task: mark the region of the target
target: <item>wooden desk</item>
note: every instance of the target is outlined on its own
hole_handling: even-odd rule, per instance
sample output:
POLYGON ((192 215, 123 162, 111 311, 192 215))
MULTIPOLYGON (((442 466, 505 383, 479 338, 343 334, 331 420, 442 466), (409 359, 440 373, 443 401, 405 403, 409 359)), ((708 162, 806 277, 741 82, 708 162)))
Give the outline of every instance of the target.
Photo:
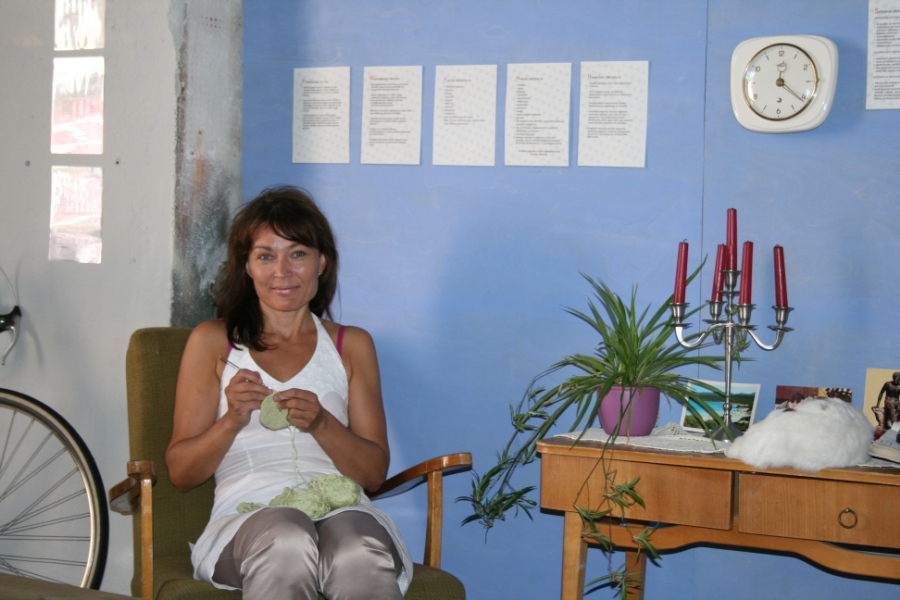
MULTIPOLYGON (((900 580, 900 555, 887 556, 861 552, 838 544, 866 546, 876 549, 900 550, 900 519, 896 518, 900 499, 900 469, 863 468, 829 469, 810 474, 789 469, 758 469, 718 454, 674 453, 617 445, 607 449, 604 459, 615 472, 615 482, 622 483, 640 477, 636 490, 647 505, 631 507, 627 515, 635 527, 611 526, 613 543, 625 550, 628 569, 639 575, 639 586, 627 596, 635 600, 643 599, 644 554, 637 555, 632 537, 647 523, 669 524, 654 531, 651 541, 660 552, 700 544, 751 548, 798 554, 828 569, 862 576, 900 580)), ((604 489, 603 470, 597 463, 605 449, 600 442, 583 442, 573 445, 572 439, 559 437, 538 441, 537 448, 541 456, 541 508, 564 512, 562 600, 582 600, 587 542, 580 516, 574 507, 595 508, 604 489)))

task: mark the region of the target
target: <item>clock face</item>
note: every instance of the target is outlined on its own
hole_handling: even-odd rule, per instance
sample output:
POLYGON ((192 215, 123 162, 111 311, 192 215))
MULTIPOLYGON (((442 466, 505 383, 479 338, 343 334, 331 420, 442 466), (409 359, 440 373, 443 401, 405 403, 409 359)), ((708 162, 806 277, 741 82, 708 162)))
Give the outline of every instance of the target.
POLYGON ((779 120, 790 119, 798 115, 811 104, 815 97, 819 81, 816 65, 807 52, 795 45, 783 43, 769 46, 763 49, 754 56, 747 65, 744 71, 743 93, 748 106, 760 117, 771 120, 779 120))
POLYGON ((747 39, 737 45, 732 55, 730 90, 732 108, 737 121, 748 130, 765 133, 783 133, 803 131, 817 127, 823 123, 830 111, 835 94, 838 70, 838 48, 830 39, 813 35, 779 35, 747 39))

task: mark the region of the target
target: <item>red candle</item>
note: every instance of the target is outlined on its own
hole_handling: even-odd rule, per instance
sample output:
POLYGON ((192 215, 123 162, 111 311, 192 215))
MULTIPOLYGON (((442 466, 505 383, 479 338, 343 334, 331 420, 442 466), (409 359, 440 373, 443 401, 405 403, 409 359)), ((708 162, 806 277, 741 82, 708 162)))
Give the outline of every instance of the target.
POLYGON ((728 270, 737 270, 737 214, 734 208, 727 209, 727 232, 726 243, 728 251, 726 266, 728 270))
POLYGON ((674 294, 674 303, 685 303, 686 278, 688 253, 688 244, 685 240, 679 243, 674 294))
POLYGON ((711 297, 711 301, 714 302, 722 301, 722 292, 724 281, 724 273, 727 250, 725 244, 720 244, 718 245, 711 297))
POLYGON ((743 256, 739 300, 739 304, 743 304, 747 305, 751 304, 752 290, 752 276, 753 254, 753 242, 749 241, 745 241, 743 248, 743 256))
POLYGON ((783 248, 779 245, 774 246, 774 263, 776 307, 788 307, 783 248))

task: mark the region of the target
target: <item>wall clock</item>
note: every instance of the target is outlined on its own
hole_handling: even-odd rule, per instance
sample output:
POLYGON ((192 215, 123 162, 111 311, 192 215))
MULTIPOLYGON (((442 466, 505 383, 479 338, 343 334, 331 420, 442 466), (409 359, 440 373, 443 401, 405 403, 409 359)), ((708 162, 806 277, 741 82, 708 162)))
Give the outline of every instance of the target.
POLYGON ((826 118, 831 108, 836 87, 838 68, 838 52, 835 43, 825 37, 809 35, 781 35, 752 38, 741 42, 734 50, 731 63, 731 98, 734 115, 742 126, 752 131, 772 133, 794 132, 808 130, 819 126, 826 118))

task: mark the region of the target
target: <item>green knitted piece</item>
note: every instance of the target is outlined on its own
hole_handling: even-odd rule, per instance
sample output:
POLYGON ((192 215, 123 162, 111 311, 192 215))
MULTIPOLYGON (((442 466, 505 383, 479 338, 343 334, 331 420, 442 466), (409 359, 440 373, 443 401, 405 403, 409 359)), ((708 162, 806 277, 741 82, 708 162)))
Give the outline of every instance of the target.
POLYGON ((285 506, 298 509, 305 513, 312 519, 319 519, 330 513, 330 506, 326 499, 320 492, 310 489, 304 489, 284 488, 283 492, 277 496, 270 502, 269 506, 285 506))
POLYGON ((326 498, 332 510, 343 507, 356 505, 360 499, 360 492, 358 484, 350 478, 334 474, 329 474, 313 479, 309 484, 309 489, 319 492, 326 498))
POLYGON ((263 508, 267 505, 261 503, 247 502, 238 503, 237 510, 240 513, 244 513, 251 512, 258 509, 263 508))
MULTIPOLYGON (((311 480, 305 489, 285 487, 281 493, 269 502, 268 506, 282 506, 295 508, 304 512, 312 519, 320 519, 335 509, 357 505, 361 497, 358 483, 347 477, 333 474, 329 474, 311 480)), ((236 507, 239 513, 251 512, 266 506, 260 503, 242 502, 236 507)))
POLYGON ((273 392, 264 399, 261 404, 259 419, 261 424, 266 427, 273 430, 278 430, 286 428, 290 426, 287 420, 288 410, 279 410, 274 398, 277 392, 273 392))

